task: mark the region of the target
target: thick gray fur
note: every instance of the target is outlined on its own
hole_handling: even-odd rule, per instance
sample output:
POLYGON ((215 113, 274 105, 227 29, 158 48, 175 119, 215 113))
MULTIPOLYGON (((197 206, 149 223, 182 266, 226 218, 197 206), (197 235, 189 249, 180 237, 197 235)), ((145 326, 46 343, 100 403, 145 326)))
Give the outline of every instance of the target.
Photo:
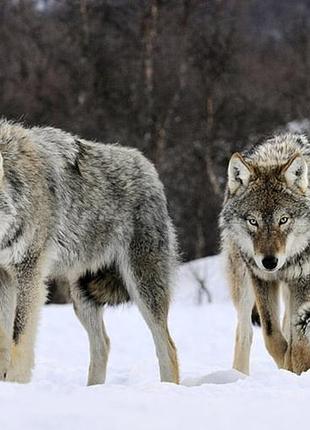
POLYGON ((0 230, 0 266, 3 273, 0 280, 3 285, 0 294, 0 378, 22 382, 29 381, 33 364, 33 347, 39 310, 45 298, 44 282, 47 278, 69 283, 76 313, 89 335, 91 357, 88 384, 104 383, 109 344, 102 318, 102 307, 106 304, 115 304, 132 300, 137 304, 153 335, 159 362, 162 380, 178 382, 178 369, 176 351, 167 328, 167 318, 171 285, 177 258, 175 234, 168 212, 163 186, 154 167, 139 151, 112 144, 107 145, 87 141, 55 128, 28 128, 2 120, 0 124, 0 151, 3 163, 1 171, 0 200, 1 223, 0 230))
POLYGON ((234 367, 245 373, 249 373, 249 357, 252 340, 251 313, 255 301, 260 315, 266 347, 278 366, 299 373, 310 369, 310 144, 306 137, 302 135, 288 133, 275 136, 243 154, 234 154, 231 158, 228 170, 228 183, 220 221, 223 253, 225 257, 228 277, 233 299, 238 315, 235 350, 234 367), (282 290, 285 303, 285 315, 282 327, 280 323, 279 300, 279 290, 282 290))

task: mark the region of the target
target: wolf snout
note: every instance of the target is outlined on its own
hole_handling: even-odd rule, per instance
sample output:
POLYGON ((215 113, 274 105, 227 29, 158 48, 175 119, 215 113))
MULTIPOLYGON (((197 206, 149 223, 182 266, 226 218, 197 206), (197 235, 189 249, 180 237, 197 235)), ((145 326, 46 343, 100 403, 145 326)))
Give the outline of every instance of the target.
POLYGON ((278 263, 278 258, 274 256, 268 255, 269 256, 265 256, 262 260, 262 264, 265 269, 269 270, 273 270, 277 267, 278 263))

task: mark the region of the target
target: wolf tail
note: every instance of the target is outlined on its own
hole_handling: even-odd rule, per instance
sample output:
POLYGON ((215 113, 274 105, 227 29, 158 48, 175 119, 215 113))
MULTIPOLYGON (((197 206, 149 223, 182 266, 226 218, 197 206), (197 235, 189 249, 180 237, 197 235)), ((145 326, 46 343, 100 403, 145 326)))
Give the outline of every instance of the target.
POLYGON ((95 273, 87 272, 77 280, 77 285, 84 297, 92 301, 101 306, 105 305, 114 306, 125 303, 130 302, 130 297, 122 279, 114 264, 113 266, 106 268, 102 268, 95 273))

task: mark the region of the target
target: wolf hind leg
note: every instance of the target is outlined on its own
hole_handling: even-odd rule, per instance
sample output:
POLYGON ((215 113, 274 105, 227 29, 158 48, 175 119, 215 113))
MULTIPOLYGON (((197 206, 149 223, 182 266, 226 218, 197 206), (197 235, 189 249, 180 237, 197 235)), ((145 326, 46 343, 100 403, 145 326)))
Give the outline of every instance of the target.
POLYGON ((71 289, 71 294, 75 313, 84 328, 87 332, 89 340, 90 356, 90 360, 87 385, 104 384, 106 377, 106 371, 110 346, 110 341, 105 329, 103 318, 103 307, 91 300, 81 296, 81 294, 76 286, 71 289))
POLYGON ((169 273, 170 267, 165 267, 166 263, 159 261, 152 261, 152 256, 136 252, 132 257, 131 264, 120 267, 124 281, 128 289, 130 296, 137 306, 143 318, 150 329, 154 342, 160 370, 160 377, 162 382, 168 382, 179 383, 179 370, 176 347, 171 337, 168 326, 168 314, 170 298, 170 291, 169 287, 170 279, 169 273))
MULTIPOLYGON (((160 310, 152 307, 152 303, 147 296, 139 294, 137 291, 134 295, 134 300, 143 318, 150 329, 154 342, 160 370, 160 377, 162 382, 168 382, 179 383, 179 368, 176 348, 169 331, 167 319, 168 319, 168 297, 162 297, 162 307, 160 310)), ((158 288, 158 285, 154 284, 150 288, 158 288)))

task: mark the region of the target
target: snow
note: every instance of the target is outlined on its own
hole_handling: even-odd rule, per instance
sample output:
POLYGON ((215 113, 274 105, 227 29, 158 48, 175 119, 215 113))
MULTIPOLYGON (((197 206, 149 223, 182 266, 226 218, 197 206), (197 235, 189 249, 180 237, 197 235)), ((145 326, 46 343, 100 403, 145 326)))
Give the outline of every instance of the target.
POLYGON ((255 329, 251 376, 247 377, 231 369, 232 356, 236 318, 227 290, 219 257, 213 257, 185 265, 181 268, 175 293, 175 300, 170 313, 170 327, 179 351, 182 385, 177 385, 159 382, 157 363, 151 336, 135 306, 128 306, 106 310, 105 315, 106 326, 111 340, 111 346, 106 385, 86 387, 88 360, 88 343, 86 334, 74 314, 71 306, 47 306, 43 309, 37 345, 36 364, 32 382, 25 385, 0 382, 0 429, 7 430, 63 430, 98 430, 134 429, 139 430, 169 430, 266 429, 290 429, 294 426, 304 425, 307 418, 310 392, 310 372, 299 376, 277 369, 264 347, 260 329, 255 329), (193 274, 193 266, 205 278, 213 300, 211 304, 197 305, 197 288, 193 274))

